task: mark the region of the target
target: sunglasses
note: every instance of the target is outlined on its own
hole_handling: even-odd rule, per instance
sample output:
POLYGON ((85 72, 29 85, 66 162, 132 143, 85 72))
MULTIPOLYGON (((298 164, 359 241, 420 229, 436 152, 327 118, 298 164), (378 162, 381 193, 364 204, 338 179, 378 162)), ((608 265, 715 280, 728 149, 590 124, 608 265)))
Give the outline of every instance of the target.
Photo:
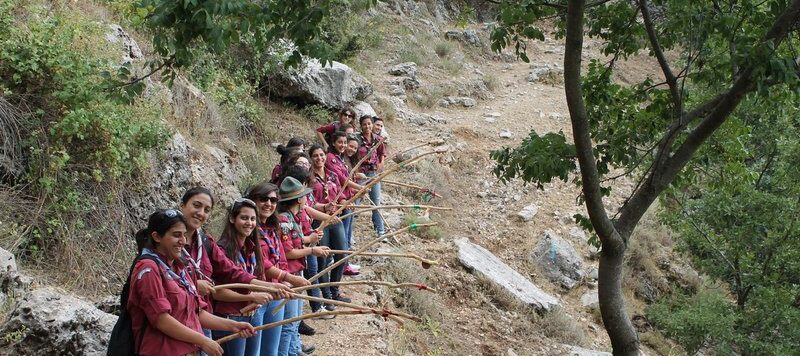
POLYGON ((275 204, 278 202, 279 198, 277 197, 272 197, 262 196, 257 198, 257 201, 261 203, 264 203, 268 201, 274 204, 275 204))
POLYGON ((350 117, 350 118, 354 118, 355 116, 354 114, 350 113, 345 113, 347 114, 343 114, 343 116, 350 117))

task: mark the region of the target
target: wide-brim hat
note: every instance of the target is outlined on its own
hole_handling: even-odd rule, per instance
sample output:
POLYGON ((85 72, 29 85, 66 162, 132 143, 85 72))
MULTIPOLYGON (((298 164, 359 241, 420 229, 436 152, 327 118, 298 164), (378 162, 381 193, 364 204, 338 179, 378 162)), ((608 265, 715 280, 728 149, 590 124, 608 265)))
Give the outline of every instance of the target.
POLYGON ((306 187, 296 179, 292 177, 286 177, 281 184, 279 188, 279 202, 287 201, 300 198, 307 195, 312 192, 312 189, 306 187))

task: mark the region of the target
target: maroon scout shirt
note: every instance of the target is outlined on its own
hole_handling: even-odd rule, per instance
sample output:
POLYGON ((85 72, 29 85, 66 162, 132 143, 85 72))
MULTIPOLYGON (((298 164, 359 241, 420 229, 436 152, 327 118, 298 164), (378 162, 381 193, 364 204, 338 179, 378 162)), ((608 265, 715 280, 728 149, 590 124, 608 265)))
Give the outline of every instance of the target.
MULTIPOLYGON (((328 152, 325 165, 326 171, 326 175, 332 174, 336 175, 338 179, 339 189, 345 188, 349 177, 349 171, 346 165, 340 156, 336 154, 328 152)), ((346 200, 350 197, 346 193, 341 194, 340 202, 346 200)))
POLYGON ((271 177, 270 182, 274 184, 278 184, 278 182, 277 182, 279 178, 282 173, 282 167, 280 164, 276 164, 271 173, 271 177))
POLYGON ((359 148, 357 157, 360 159, 364 157, 375 145, 380 144, 362 164, 359 168, 360 172, 365 173, 376 172, 379 166, 385 157, 385 147, 382 143, 379 135, 373 133, 369 142, 365 136, 361 135, 362 146, 359 148))
MULTIPOLYGON (((276 228, 259 224, 260 241, 264 267, 265 271, 274 266, 283 271, 288 271, 288 264, 280 238, 276 228)), ((281 282, 276 278, 272 278, 269 282, 277 283, 281 282)))
MULTIPOLYGON (((303 238, 302 227, 296 216, 289 212, 284 212, 279 215, 279 231, 284 250, 287 254, 294 249, 303 249, 302 238, 303 238)), ((287 259, 288 265, 288 272, 293 274, 302 271, 305 267, 306 258, 302 257, 298 259, 287 259)))
MULTIPOLYGON (((206 276, 212 279, 215 284, 242 283, 248 284, 256 277, 234 264, 225 254, 223 250, 217 245, 212 236, 206 233, 207 243, 211 245, 211 251, 210 255, 207 253, 208 249, 199 245, 200 240, 197 232, 195 232, 193 238, 193 243, 185 248, 190 254, 191 259, 190 263, 203 274, 194 277, 200 279, 206 276)), ((212 304, 211 296, 207 295, 202 299, 211 306, 212 304)))
MULTIPOLYGON (((141 259, 136 264, 131 275, 131 285, 127 308, 130 313, 134 340, 142 340, 139 350, 139 355, 183 355, 201 350, 198 346, 171 338, 156 328, 159 315, 167 313, 184 325, 195 331, 202 334, 202 329, 199 318, 200 308, 208 310, 208 305, 197 296, 191 294, 175 280, 171 278, 165 278, 167 275, 155 261, 147 259, 141 259), (148 325, 144 331, 144 336, 140 335, 146 317, 148 325)), ((179 260, 175 260, 170 267, 179 274, 183 268, 191 268, 183 265, 179 260)), ((168 261, 163 256, 159 256, 163 261, 169 265, 168 261)), ((190 276, 189 281, 194 285, 195 281, 190 276)))
MULTIPOLYGON (((255 245, 249 240, 245 240, 243 244, 239 248, 239 256, 238 260, 231 260, 235 265, 243 269, 248 273, 255 275, 255 266, 256 262, 255 253, 255 245)), ((252 303, 248 302, 233 302, 215 301, 214 309, 214 313, 221 315, 231 315, 240 314, 241 309, 252 303)), ((234 289, 235 292, 242 294, 249 294, 251 290, 245 289, 234 289)), ((222 245, 218 246, 222 249, 222 245)))

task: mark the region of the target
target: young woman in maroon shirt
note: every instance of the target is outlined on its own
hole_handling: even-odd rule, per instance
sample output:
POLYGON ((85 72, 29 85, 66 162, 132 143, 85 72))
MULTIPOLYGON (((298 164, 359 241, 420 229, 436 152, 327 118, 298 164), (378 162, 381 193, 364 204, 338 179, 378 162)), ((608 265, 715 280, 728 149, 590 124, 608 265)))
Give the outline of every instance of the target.
MULTIPOLYGON (((197 282, 198 293, 213 313, 212 296, 215 283, 223 284, 234 283, 249 283, 277 288, 288 292, 288 287, 278 283, 271 283, 259 280, 254 276, 236 265, 226 257, 225 253, 216 243, 213 237, 203 231, 202 226, 206 221, 213 207, 214 203, 211 193, 208 189, 201 187, 196 187, 188 190, 181 199, 180 210, 186 220, 186 242, 182 257, 192 265, 192 271, 197 282)), ((282 298, 288 297, 289 293, 282 293, 277 297, 282 298)), ((210 337, 210 331, 204 330, 210 337)))
MULTIPOLYGON (((382 171, 385 154, 385 149, 381 137, 372 131, 373 127, 372 117, 368 116, 364 116, 360 118, 361 133, 360 138, 363 145, 359 148, 358 155, 359 159, 369 155, 360 167, 360 171, 369 178, 376 176, 382 171)), ((385 232, 384 222, 379 210, 372 210, 372 221, 378 236, 382 236, 385 232)), ((369 192, 370 200, 377 206, 381 204, 381 184, 380 182, 372 186, 369 192)))
POLYGON ((141 254, 151 258, 141 258, 132 269, 131 284, 127 307, 131 317, 134 340, 141 340, 141 344, 136 346, 137 355, 184 355, 202 351, 210 355, 217 356, 222 354, 223 350, 216 342, 203 334, 203 328, 239 333, 246 337, 254 335, 255 331, 250 324, 217 317, 208 312, 208 306, 199 296, 191 270, 192 266, 182 265, 181 256, 186 240, 186 224, 183 216, 178 210, 170 209, 153 213, 149 218, 148 227, 137 232, 136 240, 144 245, 141 254))
MULTIPOLYGON (((264 281, 264 267, 259 234, 257 230, 257 207, 255 202, 244 197, 236 200, 229 210, 226 223, 217 244, 224 250, 226 255, 234 264, 260 279, 264 281)), ((263 313, 258 312, 261 306, 272 300, 268 293, 252 293, 248 290, 222 290, 215 294, 216 303, 214 313, 227 319, 246 322, 256 326, 262 325, 263 313), (254 307, 250 304, 256 304, 255 308, 242 312, 248 308, 254 307)), ((256 355, 260 353, 261 337, 260 333, 247 339, 238 338, 222 345, 226 355, 256 355)), ((214 331, 214 338, 218 339, 227 336, 230 332, 214 331)))

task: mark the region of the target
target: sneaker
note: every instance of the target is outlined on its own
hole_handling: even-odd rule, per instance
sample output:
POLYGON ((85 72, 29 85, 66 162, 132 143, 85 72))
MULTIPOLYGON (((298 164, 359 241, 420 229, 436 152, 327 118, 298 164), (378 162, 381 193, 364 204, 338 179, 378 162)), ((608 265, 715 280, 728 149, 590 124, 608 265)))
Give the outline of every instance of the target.
MULTIPOLYGON (((326 309, 328 311, 335 311, 336 307, 334 305, 330 304, 324 304, 324 309, 326 309)), ((334 297, 333 299, 335 299, 334 297)))
POLYGON ((303 335, 310 336, 315 335, 316 332, 314 328, 310 326, 303 321, 301 321, 298 328, 298 332, 303 335))
POLYGON ((352 301, 351 299, 341 295, 336 295, 338 296, 334 296, 332 299, 342 302, 349 303, 353 302, 352 301))
MULTIPOLYGON (((318 320, 328 320, 332 319, 336 317, 336 315, 321 315, 313 318, 313 319, 318 320)), ((320 308, 319 310, 313 311, 311 312, 314 313, 329 311, 333 311, 326 308, 320 308)))
POLYGON ((347 264, 352 268, 354 268, 356 270, 360 270, 360 265, 355 264, 351 263, 347 264))
POLYGON ((315 351, 316 347, 312 345, 301 345, 301 352, 308 355, 308 354, 312 354, 315 351))
POLYGON ((357 269, 353 269, 351 266, 347 266, 344 268, 343 275, 350 276, 355 276, 360 274, 360 273, 357 269))

